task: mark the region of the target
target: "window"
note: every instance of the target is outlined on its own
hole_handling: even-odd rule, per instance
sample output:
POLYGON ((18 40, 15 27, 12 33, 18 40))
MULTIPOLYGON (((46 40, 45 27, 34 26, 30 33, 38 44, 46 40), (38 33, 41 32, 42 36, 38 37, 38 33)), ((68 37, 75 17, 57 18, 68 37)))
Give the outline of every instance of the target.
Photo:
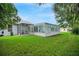
POLYGON ((12 25, 9 25, 8 27, 8 31, 11 32, 12 32, 12 25))

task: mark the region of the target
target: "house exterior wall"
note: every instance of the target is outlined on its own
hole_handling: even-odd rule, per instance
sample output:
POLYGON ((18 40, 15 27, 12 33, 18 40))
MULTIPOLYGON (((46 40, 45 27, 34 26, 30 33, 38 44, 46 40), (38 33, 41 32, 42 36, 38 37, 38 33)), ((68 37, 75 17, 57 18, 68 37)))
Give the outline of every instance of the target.
POLYGON ((13 34, 13 35, 17 35, 17 26, 15 25, 11 25, 13 26, 7 29, 1 30, 0 31, 0 35, 1 35, 3 30, 4 33, 3 35, 5 36, 10 35, 11 35, 11 31, 13 34), (9 31, 9 29, 10 29, 10 30, 9 31))
POLYGON ((9 33, 7 29, 3 29, 1 30, 0 31, 0 35, 2 35, 2 30, 4 32, 3 35, 5 36, 10 35, 10 31, 9 33))
POLYGON ((10 35, 10 31, 9 33, 7 29, 5 29, 4 32, 4 36, 10 35))
POLYGON ((60 32, 68 32, 68 28, 60 28, 60 32))
MULTIPOLYGON (((54 35, 59 34, 60 30, 60 27, 57 25, 55 25, 47 23, 38 24, 34 26, 33 24, 19 23, 21 24, 12 25, 12 28, 11 26, 9 31, 8 29, 3 30, 4 32, 5 37, 7 35, 11 35, 11 31, 13 34, 14 35, 18 35, 21 34, 19 35, 24 34, 32 34, 42 36, 44 37, 54 35)), ((1 30, 0 33, 1 35, 1 30)))
POLYGON ((17 25, 12 25, 12 29, 13 35, 17 35, 17 25))
POLYGON ((14 25, 13 25, 7 29, 1 30, 0 31, 0 35, 2 35, 2 30, 4 33, 3 34, 4 36, 11 35, 11 31, 13 34, 13 35, 17 35, 26 34, 31 34, 32 32, 32 35, 34 31, 34 27, 31 23, 31 25, 27 24, 24 25, 20 24, 16 25, 18 24, 14 25))

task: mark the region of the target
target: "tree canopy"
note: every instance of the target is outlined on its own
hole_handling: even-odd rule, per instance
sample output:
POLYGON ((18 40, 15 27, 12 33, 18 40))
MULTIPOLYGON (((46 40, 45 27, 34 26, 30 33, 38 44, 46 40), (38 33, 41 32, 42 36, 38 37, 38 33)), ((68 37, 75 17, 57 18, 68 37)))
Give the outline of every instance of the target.
POLYGON ((77 3, 57 3, 54 5, 54 9, 56 17, 56 18, 58 22, 61 27, 71 27, 73 29, 77 28, 78 30, 79 26, 79 4, 77 3))
POLYGON ((5 28, 9 25, 13 24, 21 20, 20 19, 20 18, 17 14, 17 9, 16 9, 14 4, 8 3, 0 3, 0 28, 5 28))

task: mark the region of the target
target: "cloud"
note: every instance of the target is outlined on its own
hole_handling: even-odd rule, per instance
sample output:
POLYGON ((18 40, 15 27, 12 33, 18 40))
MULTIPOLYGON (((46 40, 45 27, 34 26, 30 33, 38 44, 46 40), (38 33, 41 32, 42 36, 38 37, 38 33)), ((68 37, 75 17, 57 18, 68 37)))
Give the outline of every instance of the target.
MULTIPOLYGON (((19 12, 18 15, 22 18, 20 19, 28 21, 34 24, 37 23, 45 22, 52 23, 56 23, 55 18, 55 16, 51 9, 52 5, 53 4, 45 4, 41 6, 37 6, 33 4, 28 4, 30 5, 24 4, 22 4, 24 5, 22 9, 19 5, 20 10, 19 8, 19 12), (28 6, 31 5, 33 6, 28 6), (32 7, 32 8, 31 9, 31 7, 32 7)), ((22 5, 21 5, 21 6, 22 6, 22 5)))
MULTIPOLYGON (((48 17, 50 16, 46 17, 42 18, 44 17, 39 17, 35 16, 37 17, 31 16, 20 16, 22 20, 25 20, 34 24, 44 22, 53 23, 51 24, 56 24, 56 22, 54 18, 55 17, 48 17)), ((47 16, 47 15, 46 14, 46 16, 47 16)))

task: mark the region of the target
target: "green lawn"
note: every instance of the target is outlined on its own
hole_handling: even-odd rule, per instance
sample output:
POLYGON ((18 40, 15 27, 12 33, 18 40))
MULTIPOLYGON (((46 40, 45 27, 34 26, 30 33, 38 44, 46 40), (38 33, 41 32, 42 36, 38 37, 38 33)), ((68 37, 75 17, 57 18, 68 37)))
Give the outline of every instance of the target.
POLYGON ((56 56, 60 56, 67 55, 65 56, 69 55, 67 56, 74 55, 72 56, 79 55, 79 36, 78 35, 74 35, 69 33, 62 33, 60 34, 55 36, 47 37, 43 37, 31 35, 27 35, 17 36, 8 36, 0 37, 0 55, 4 55, 15 56, 13 55, 18 56, 22 55, 25 56, 46 56, 44 55, 49 56, 53 55, 56 56))

